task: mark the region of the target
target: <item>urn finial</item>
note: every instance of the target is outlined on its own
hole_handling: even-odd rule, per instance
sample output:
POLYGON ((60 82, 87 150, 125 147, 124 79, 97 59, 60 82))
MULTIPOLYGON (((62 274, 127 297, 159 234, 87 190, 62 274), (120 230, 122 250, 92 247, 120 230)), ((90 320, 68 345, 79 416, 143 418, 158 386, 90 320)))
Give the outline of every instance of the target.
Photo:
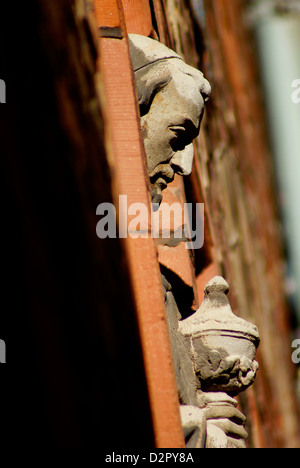
POLYGON ((204 391, 218 391, 225 392, 232 396, 244 390, 253 383, 259 364, 254 360, 259 341, 259 334, 256 326, 237 316, 233 313, 227 296, 229 289, 228 283, 223 278, 218 276, 212 279, 205 287, 205 297, 201 306, 195 314, 180 323, 179 329, 190 349, 196 374, 204 391))

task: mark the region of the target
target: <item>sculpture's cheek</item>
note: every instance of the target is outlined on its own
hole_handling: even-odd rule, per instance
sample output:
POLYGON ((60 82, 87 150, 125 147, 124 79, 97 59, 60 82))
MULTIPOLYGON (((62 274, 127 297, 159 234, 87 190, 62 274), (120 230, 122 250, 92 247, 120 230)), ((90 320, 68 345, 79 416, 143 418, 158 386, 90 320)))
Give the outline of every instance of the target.
POLYGON ((166 121, 158 119, 156 114, 152 112, 142 118, 141 122, 142 128, 141 127, 144 145, 147 158, 148 169, 150 177, 157 166, 161 164, 167 164, 175 154, 170 145, 170 140, 172 136, 168 130, 166 121))
POLYGON ((148 125, 149 124, 145 121, 142 125, 142 128, 141 128, 143 140, 147 139, 148 137, 149 130, 148 125))

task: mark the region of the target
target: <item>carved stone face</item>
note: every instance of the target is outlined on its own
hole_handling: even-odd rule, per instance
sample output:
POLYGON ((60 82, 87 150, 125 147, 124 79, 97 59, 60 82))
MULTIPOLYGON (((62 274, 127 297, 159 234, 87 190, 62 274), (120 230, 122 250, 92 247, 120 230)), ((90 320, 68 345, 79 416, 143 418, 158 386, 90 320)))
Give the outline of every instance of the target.
POLYGON ((204 103, 209 97, 211 90, 210 85, 201 72, 185 64, 177 54, 158 42, 151 39, 138 36, 130 35, 134 40, 134 46, 131 46, 131 54, 134 66, 140 107, 142 132, 146 154, 151 185, 152 203, 160 203, 162 199, 162 192, 173 179, 175 174, 186 175, 191 174, 194 153, 192 141, 198 135, 204 110, 204 103))

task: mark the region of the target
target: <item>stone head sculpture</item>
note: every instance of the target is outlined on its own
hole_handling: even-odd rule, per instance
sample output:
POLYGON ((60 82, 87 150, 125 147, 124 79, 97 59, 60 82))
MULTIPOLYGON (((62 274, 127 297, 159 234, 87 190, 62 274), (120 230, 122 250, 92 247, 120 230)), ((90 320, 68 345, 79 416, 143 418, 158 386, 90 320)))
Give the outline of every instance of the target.
POLYGON ((159 42, 144 36, 129 34, 130 50, 136 81, 140 110, 142 132, 146 154, 151 186, 152 203, 160 203, 162 199, 162 191, 174 178, 175 173, 182 175, 189 175, 192 169, 193 155, 193 140, 199 134, 200 126, 204 110, 204 104, 209 98, 211 91, 210 85, 201 72, 187 65, 180 56, 159 42))

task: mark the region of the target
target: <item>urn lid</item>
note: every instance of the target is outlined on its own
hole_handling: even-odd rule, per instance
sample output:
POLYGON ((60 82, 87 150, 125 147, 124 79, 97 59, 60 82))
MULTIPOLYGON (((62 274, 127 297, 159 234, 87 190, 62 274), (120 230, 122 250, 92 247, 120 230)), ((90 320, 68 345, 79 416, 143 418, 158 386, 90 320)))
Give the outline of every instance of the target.
POLYGON ((205 336, 214 334, 223 335, 228 335, 242 337, 251 341, 258 347, 260 339, 257 327, 243 319, 236 316, 232 311, 227 295, 229 291, 229 286, 223 277, 217 276, 208 283, 205 288, 205 297, 200 307, 197 312, 180 323, 180 330, 183 335, 192 335, 195 337, 203 335, 205 336))

